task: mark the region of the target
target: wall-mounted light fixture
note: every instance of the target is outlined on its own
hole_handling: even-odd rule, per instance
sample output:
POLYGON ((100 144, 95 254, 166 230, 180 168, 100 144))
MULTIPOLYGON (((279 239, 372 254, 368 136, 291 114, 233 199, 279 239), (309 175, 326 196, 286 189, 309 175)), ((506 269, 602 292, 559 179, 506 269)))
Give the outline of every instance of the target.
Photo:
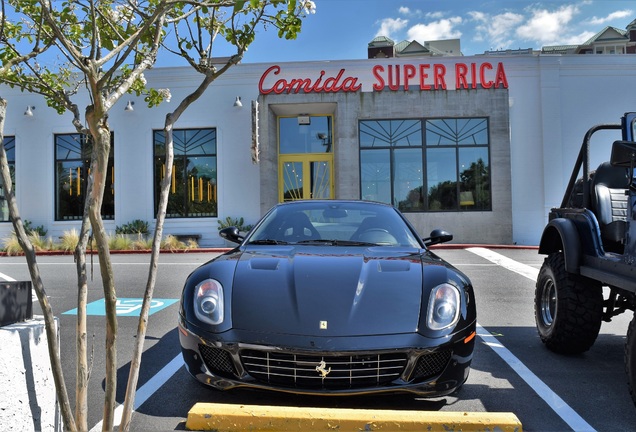
POLYGON ((297 116, 298 125, 309 125, 311 124, 311 120, 309 115, 307 114, 301 114, 297 116))
POLYGON ((130 111, 128 112, 134 111, 134 101, 128 101, 128 102, 125 108, 125 111, 130 111))
POLYGON ((24 116, 31 117, 33 116, 33 110, 35 110, 35 106, 27 106, 27 107, 24 113, 24 116))
POLYGON ((238 108, 242 107, 241 97, 239 96, 237 96, 234 102, 233 106, 238 108))

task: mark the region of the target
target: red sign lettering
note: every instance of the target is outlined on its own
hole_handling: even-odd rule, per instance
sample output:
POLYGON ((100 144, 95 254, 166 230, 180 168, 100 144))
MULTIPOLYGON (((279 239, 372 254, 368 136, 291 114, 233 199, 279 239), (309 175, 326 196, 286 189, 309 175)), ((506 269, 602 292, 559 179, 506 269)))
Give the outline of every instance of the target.
MULTIPOLYGON (((445 64, 434 64, 374 65, 371 71, 373 79, 372 86, 373 91, 382 91, 386 89, 393 91, 403 90, 407 91, 414 87, 421 91, 438 90, 447 90, 447 69, 445 64)), ((261 94, 279 94, 356 92, 363 88, 357 77, 348 76, 344 68, 340 69, 335 75, 329 76, 325 70, 321 70, 317 79, 305 78, 276 78, 281 72, 281 66, 275 65, 268 68, 261 77, 259 83, 259 90, 261 94)), ((495 70, 490 62, 482 63, 458 63, 454 64, 455 84, 455 90, 502 88, 508 88, 508 83, 503 63, 499 62, 495 70)))
POLYGON ((287 80, 283 78, 276 81, 267 88, 266 82, 270 75, 279 75, 281 71, 281 66, 275 65, 267 69, 261 77, 259 81, 259 90, 261 94, 266 94, 273 93, 278 94, 287 93, 287 94, 304 92, 305 93, 318 93, 323 92, 327 93, 344 92, 357 92, 362 86, 355 77, 344 77, 345 69, 341 69, 335 77, 328 77, 322 81, 326 73, 323 69, 315 81, 313 81, 309 78, 294 78, 287 80))

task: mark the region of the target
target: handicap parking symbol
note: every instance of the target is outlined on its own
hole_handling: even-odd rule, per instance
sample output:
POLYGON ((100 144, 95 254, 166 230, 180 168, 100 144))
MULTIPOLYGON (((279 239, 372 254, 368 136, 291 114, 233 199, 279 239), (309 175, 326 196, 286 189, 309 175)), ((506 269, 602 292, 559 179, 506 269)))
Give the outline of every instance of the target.
MULTIPOLYGON (((139 317, 144 299, 138 298, 120 298, 116 300, 116 316, 128 316, 139 317)), ((86 309, 87 315, 98 316, 106 316, 104 299, 101 299, 88 304, 86 309)), ((150 304, 149 315, 159 311, 177 302, 179 299, 153 299, 150 304)), ((77 308, 76 308, 63 313, 63 315, 77 315, 77 308)))

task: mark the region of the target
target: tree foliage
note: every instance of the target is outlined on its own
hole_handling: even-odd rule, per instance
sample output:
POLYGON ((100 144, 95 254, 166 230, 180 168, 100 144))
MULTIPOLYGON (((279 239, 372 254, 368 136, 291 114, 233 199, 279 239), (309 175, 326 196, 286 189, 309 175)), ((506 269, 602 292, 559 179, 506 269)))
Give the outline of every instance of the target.
MULTIPOLYGON (((67 429, 87 430, 87 395, 88 371, 86 319, 87 280, 86 273, 86 248, 90 230, 96 238, 106 309, 106 371, 103 430, 112 430, 115 425, 114 413, 117 378, 117 322, 115 303, 117 298, 107 237, 100 212, 103 197, 110 144, 109 111, 124 94, 132 93, 143 97, 150 108, 171 99, 170 90, 148 87, 143 73, 153 65, 159 55, 174 53, 182 57, 203 76, 201 84, 166 117, 165 130, 171 136, 172 127, 188 106, 198 98, 217 77, 239 62, 261 26, 274 26, 281 38, 294 39, 301 28, 302 18, 315 9, 313 1, 283 0, 62 0, 3 0, 0 33, 0 83, 43 96, 48 105, 60 113, 71 111, 77 132, 92 136, 91 167, 78 245, 75 251, 78 280, 76 399, 74 416, 70 411, 61 369, 54 369, 58 398, 61 402, 63 420, 67 429), (212 47, 218 37, 235 48, 234 54, 222 64, 214 64, 212 47), (82 113, 76 100, 83 94, 88 94, 90 101, 82 113)), ((156 225, 149 274, 129 380, 120 429, 129 428, 149 305, 153 291, 172 163, 172 148, 170 144, 165 177, 156 225)), ((37 269, 37 262, 27 237, 20 235, 20 242, 25 252, 43 311, 48 331, 52 326, 52 315, 37 269)), ((24 232, 12 192, 9 187, 10 213, 17 233, 24 232)), ((0 162, 5 183, 8 170, 4 146, 0 144, 0 162)), ((0 98, 0 134, 3 129, 6 101, 0 98)), ((59 365, 59 360, 50 349, 53 364, 59 365)))

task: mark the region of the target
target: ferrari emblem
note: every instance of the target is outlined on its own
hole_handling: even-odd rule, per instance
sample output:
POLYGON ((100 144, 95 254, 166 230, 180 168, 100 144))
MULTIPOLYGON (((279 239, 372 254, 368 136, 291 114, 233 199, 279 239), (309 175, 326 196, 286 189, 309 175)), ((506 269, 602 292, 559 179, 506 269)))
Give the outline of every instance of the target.
POLYGON ((327 329, 327 325, 328 325, 327 321, 320 321, 320 329, 327 329))
POLYGON ((321 374, 322 378, 326 378, 329 373, 331 372, 331 368, 327 369, 326 368, 326 362, 323 360, 322 360, 315 369, 315 370, 321 374))

